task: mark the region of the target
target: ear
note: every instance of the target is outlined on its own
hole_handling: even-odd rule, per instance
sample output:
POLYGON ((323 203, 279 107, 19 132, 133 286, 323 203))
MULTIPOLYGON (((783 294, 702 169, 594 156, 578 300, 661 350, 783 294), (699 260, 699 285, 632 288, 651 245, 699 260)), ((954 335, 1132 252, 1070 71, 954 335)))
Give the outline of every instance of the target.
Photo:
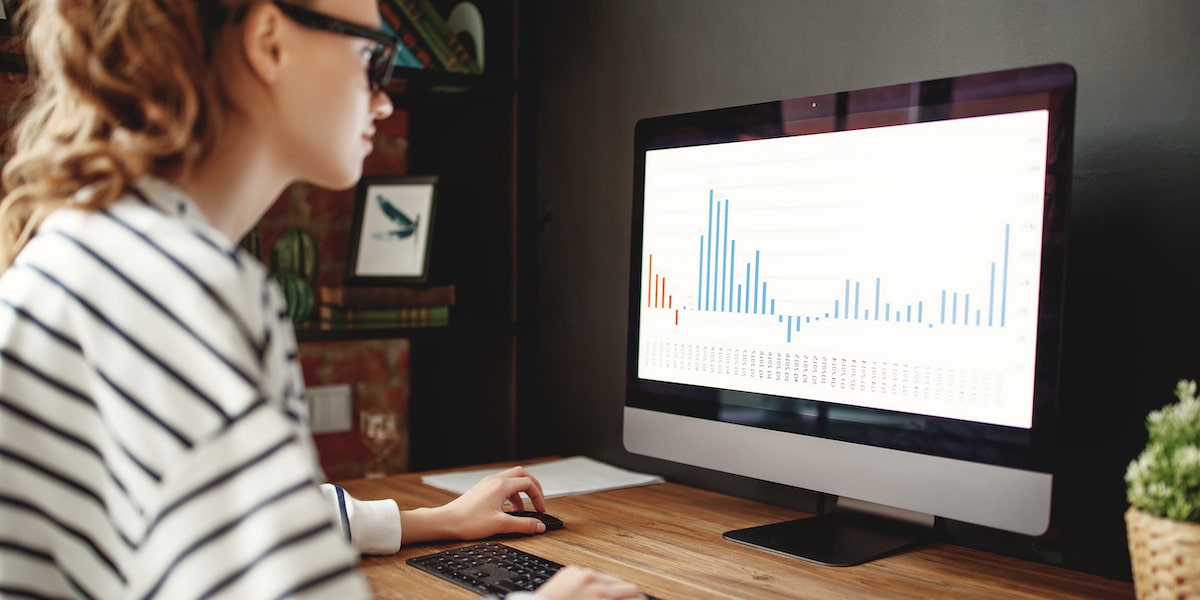
POLYGON ((283 21, 284 15, 268 1, 257 4, 250 9, 245 18, 241 36, 241 50, 252 73, 265 84, 271 85, 278 80, 288 56, 285 51, 283 21))

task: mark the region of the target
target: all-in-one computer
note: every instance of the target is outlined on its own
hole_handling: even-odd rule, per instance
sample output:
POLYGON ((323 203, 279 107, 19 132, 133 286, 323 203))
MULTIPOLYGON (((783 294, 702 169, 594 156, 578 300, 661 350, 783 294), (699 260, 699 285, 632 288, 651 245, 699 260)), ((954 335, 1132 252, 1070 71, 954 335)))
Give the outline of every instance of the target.
POLYGON ((836 509, 819 517, 728 533, 732 539, 833 564, 851 564, 893 551, 939 517, 1033 535, 1045 532, 1049 522, 1076 78, 1069 65, 1054 64, 642 119, 636 125, 625 442, 631 452, 839 496, 836 509))

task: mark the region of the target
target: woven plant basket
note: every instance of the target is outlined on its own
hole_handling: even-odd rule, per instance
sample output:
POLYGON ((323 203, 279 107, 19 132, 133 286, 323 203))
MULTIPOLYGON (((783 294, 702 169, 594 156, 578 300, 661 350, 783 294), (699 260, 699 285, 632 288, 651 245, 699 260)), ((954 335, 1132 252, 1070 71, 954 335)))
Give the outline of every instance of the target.
POLYGON ((1171 600, 1200 599, 1200 523, 1177 521, 1147 514, 1131 506, 1125 513, 1131 562, 1137 600, 1171 600))

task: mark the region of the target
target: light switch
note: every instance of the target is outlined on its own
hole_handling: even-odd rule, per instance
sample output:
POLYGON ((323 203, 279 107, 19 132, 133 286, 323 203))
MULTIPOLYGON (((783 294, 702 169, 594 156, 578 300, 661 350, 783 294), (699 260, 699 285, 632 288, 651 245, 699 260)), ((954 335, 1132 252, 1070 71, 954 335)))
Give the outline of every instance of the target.
POLYGON ((306 390, 309 405, 310 421, 310 426, 313 433, 337 433, 350 431, 352 427, 352 387, 348 384, 310 387, 306 390))

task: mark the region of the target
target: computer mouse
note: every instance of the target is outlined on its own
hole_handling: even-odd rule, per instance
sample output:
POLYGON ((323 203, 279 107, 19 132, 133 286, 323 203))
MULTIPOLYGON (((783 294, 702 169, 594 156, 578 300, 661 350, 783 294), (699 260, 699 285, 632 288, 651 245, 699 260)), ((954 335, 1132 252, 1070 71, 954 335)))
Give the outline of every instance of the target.
POLYGON ((550 531, 560 529, 564 527, 563 521, 549 514, 535 511, 524 510, 522 511, 512 511, 508 514, 519 517, 529 517, 536 518, 542 521, 546 527, 546 531, 550 531))

